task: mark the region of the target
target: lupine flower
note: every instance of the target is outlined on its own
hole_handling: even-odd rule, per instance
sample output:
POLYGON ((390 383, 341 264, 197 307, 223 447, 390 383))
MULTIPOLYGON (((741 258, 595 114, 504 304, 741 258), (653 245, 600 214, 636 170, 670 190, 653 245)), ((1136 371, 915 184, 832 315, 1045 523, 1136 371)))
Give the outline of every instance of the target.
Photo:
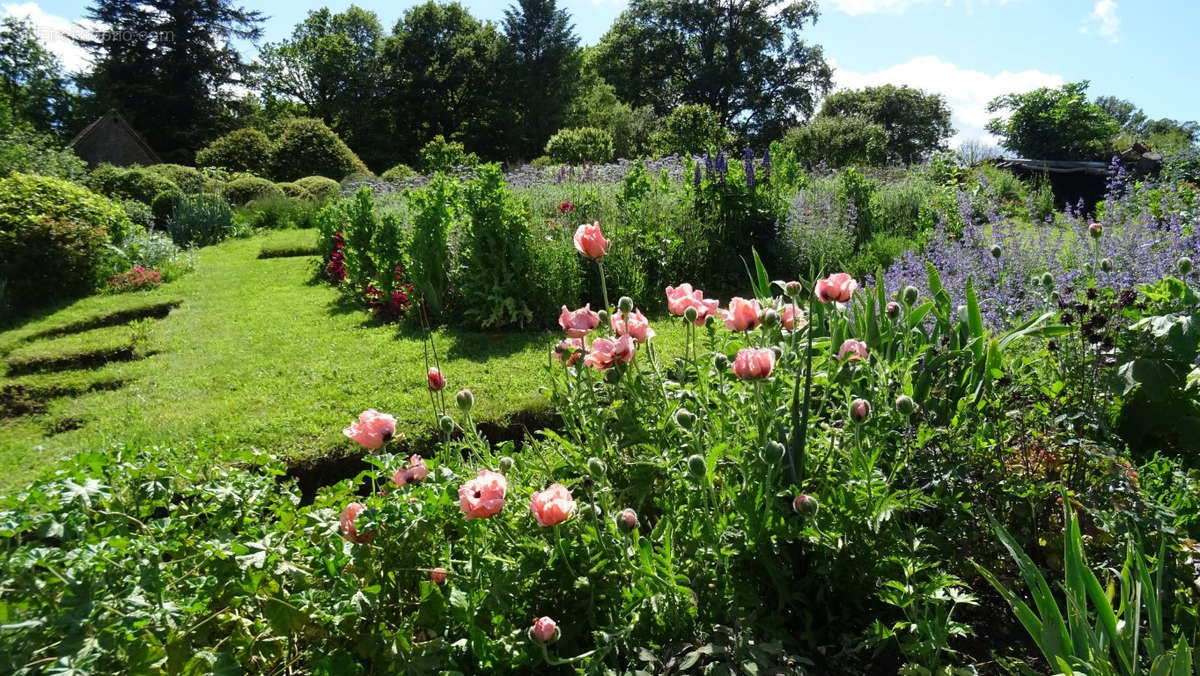
POLYGON ((355 521, 358 515, 367 508, 360 502, 351 502, 344 510, 341 514, 339 519, 341 534, 349 541, 361 544, 368 542, 375 536, 374 532, 359 533, 355 527, 355 521))
POLYGON ((762 156, 762 164, 765 169, 771 167, 771 156, 768 148, 764 148, 762 156))
POLYGON ((559 318, 559 324, 570 338, 581 338, 585 336, 592 330, 599 326, 599 314, 590 310, 590 303, 575 311, 569 311, 566 305, 562 306, 559 318))
POLYGON ((549 643, 557 640, 560 635, 560 630, 554 620, 549 617, 541 617, 536 620, 529 631, 530 635, 533 639, 542 643, 549 643))
POLYGON ((701 185, 702 179, 701 171, 699 164, 696 164, 694 169, 693 182, 694 188, 699 189, 701 185))
POLYGON ((743 380, 764 379, 769 378, 774 368, 776 357, 773 350, 766 348, 745 348, 738 351, 733 364, 734 373, 743 380))
POLYGON ((747 145, 744 150, 743 157, 743 162, 747 185, 747 188, 753 192, 755 185, 755 176, 754 155, 750 147, 747 145))
POLYGON ((566 366, 572 366, 579 358, 583 353, 584 348, 582 339, 578 338, 568 338, 559 341, 555 348, 551 351, 555 359, 566 366))
POLYGON ((784 306, 781 317, 783 325, 787 330, 792 331, 805 328, 808 324, 805 312, 801 309, 796 308, 793 304, 789 303, 784 306))
POLYGON ((577 229, 574 235, 574 243, 577 250, 584 255, 597 260, 603 258, 611 242, 603 237, 598 221, 591 224, 581 224, 577 229))
POLYGON ((620 311, 615 312, 610 319, 611 329, 619 336, 630 335, 640 343, 645 343, 656 335, 653 329, 649 326, 648 321, 640 311, 635 310, 627 315, 620 311))
POLYGON ((393 416, 377 412, 373 409, 369 409, 359 414, 358 421, 343 430, 343 434, 356 442, 366 450, 375 450, 379 448, 394 436, 397 422, 393 416))
POLYGON ((715 168, 718 173, 723 179, 728 170, 727 160, 722 150, 718 150, 715 160, 715 168))
POLYGON ((818 280, 815 289, 815 293, 819 301, 826 303, 834 302, 845 303, 849 301, 859 284, 848 273, 837 273, 825 278, 818 280))
POLYGON ((759 324, 759 314, 761 309, 756 299, 747 300, 740 297, 734 297, 729 304, 729 309, 720 312, 727 329, 737 331, 746 331, 756 328, 759 324))
POLYGON ((437 367, 429 367, 427 375, 427 380, 429 388, 434 391, 439 391, 446 386, 446 379, 437 367))
POLYGON ((838 351, 838 360, 840 361, 848 359, 849 361, 866 360, 869 353, 867 343, 850 338, 844 341, 838 351))
POLYGON ((433 583, 439 586, 445 584, 448 574, 447 568, 437 567, 430 570, 430 578, 433 583))
POLYGON ((706 153, 705 165, 706 169, 706 174, 711 176, 714 170, 714 164, 713 159, 711 153, 706 153))
POLYGON ((490 517, 498 513, 504 507, 507 482, 504 476, 488 470, 480 470, 476 477, 463 484, 459 489, 460 508, 467 520, 490 517))
POLYGON ((398 469, 393 475, 392 480, 397 487, 402 487, 412 481, 424 481, 428 475, 428 468, 420 455, 414 454, 409 458, 408 467, 398 469))
POLYGON ((544 527, 554 526, 566 520, 575 512, 576 504, 568 489, 560 483, 554 483, 544 491, 533 493, 530 504, 531 511, 540 525, 544 527))
POLYGON ((598 369, 607 369, 617 363, 629 363, 633 358, 636 348, 636 344, 630 335, 626 334, 615 340, 604 338, 597 339, 592 344, 591 351, 585 358, 585 364, 598 369))

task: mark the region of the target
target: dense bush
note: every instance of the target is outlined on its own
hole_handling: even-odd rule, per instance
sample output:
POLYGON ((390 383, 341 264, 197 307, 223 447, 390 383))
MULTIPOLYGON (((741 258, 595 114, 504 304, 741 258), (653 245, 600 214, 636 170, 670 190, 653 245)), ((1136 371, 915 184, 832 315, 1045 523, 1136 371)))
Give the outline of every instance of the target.
POLYGON ((559 131, 546 142, 545 151, 552 161, 556 163, 578 165, 586 162, 597 163, 609 162, 613 157, 613 146, 612 137, 609 132, 591 127, 564 129, 559 131))
POLYGON ((332 197, 336 195, 340 187, 338 181, 322 176, 308 176, 298 179, 293 182, 302 187, 310 193, 316 200, 324 200, 332 197))
POLYGON ((479 164, 479 157, 474 153, 467 153, 462 143, 455 141, 448 141, 441 135, 437 135, 419 150, 419 161, 418 166, 423 173, 431 175, 437 172, 448 172, 459 167, 473 167, 479 164))
POLYGON ((181 247, 195 247, 211 245, 235 234, 233 213, 227 201, 221 196, 209 194, 197 194, 186 198, 176 203, 168 222, 168 231, 176 244, 181 247))
POLYGON ((220 137, 204 148, 197 152, 195 162, 199 167, 217 167, 236 172, 247 172, 261 176, 267 175, 271 168, 271 163, 275 150, 275 146, 265 133, 256 128, 242 128, 220 137))
POLYGON ((151 212, 157 227, 165 229, 170 216, 177 204, 187 196, 181 189, 175 189, 165 190, 154 197, 150 204, 151 212))
POLYGON ((13 127, 0 135, 0 178, 5 177, 14 172, 41 175, 75 180, 83 176, 87 170, 86 164, 69 148, 62 148, 49 136, 26 129, 13 127))
POLYGON ((154 172, 173 182, 182 191, 189 194, 199 193, 205 190, 205 174, 194 167, 175 164, 158 164, 145 167, 150 171, 154 172))
POLYGON ((154 171, 141 167, 117 167, 105 164, 93 169, 84 180, 84 184, 93 191, 114 199, 136 200, 149 205, 158 194, 164 191, 180 188, 173 181, 154 171))
POLYGON ((277 199, 285 197, 284 191, 276 184, 266 179, 250 176, 244 176, 231 181, 224 186, 223 194, 230 203, 238 206, 243 205, 255 200, 268 199, 277 199))
POLYGON ((395 183, 416 176, 416 172, 406 164, 400 163, 393 166, 381 174, 380 178, 386 181, 395 183))
POLYGON ((313 199, 313 195, 305 188, 297 183, 293 182, 280 182, 275 185, 283 192, 286 197, 290 198, 308 200, 313 199))
POLYGON ((412 193, 410 202, 413 213, 413 223, 411 247, 411 277, 413 285, 425 302, 434 320, 440 320, 449 298, 451 263, 449 241, 451 231, 462 216, 463 207, 460 184, 456 181, 441 173, 435 175, 429 185, 412 193))
POLYGON ((296 118, 287 123, 273 150, 270 175, 277 181, 292 181, 306 176, 317 175, 339 180, 354 172, 367 172, 367 168, 354 152, 320 119, 296 118))
POLYGON ((993 99, 988 105, 988 113, 1008 111, 1007 116, 994 118, 987 125, 987 131, 1000 137, 1003 147, 1022 157, 1051 160, 1107 159, 1113 150, 1113 140, 1120 130, 1120 126, 1104 109, 1087 99, 1088 82, 1065 83, 1061 88, 1043 87, 1028 92, 1004 95, 993 99))
POLYGON ((170 235, 159 232, 136 232, 123 243, 121 253, 130 266, 142 267, 159 271, 162 282, 169 282, 174 280, 193 269, 195 265, 194 257, 188 252, 183 251, 175 244, 170 235))
POLYGON ((261 229, 273 229, 311 228, 316 226, 316 217, 320 208, 319 204, 309 199, 300 199, 292 197, 269 197, 253 201, 238 209, 237 214, 243 224, 250 228, 261 229))
POLYGON ((135 200, 123 199, 119 201, 128 218, 135 226, 145 229, 151 229, 155 227, 155 219, 151 207, 145 203, 135 200))
POLYGON ((657 156, 676 155, 685 155, 690 156, 703 155, 726 147, 730 141, 730 135, 727 129, 722 125, 716 112, 702 104, 686 104, 676 108, 663 120, 662 129, 650 136, 650 144, 653 151, 657 156))
POLYGON ((364 186, 358 189, 353 196, 332 201, 323 207, 316 218, 320 239, 317 246, 323 262, 325 276, 336 284, 340 284, 344 292, 369 308, 384 322, 408 318, 415 301, 415 292, 408 278, 409 250, 412 228, 410 215, 405 202, 396 203, 383 214, 377 207, 371 188, 364 186))
POLYGON ((832 168, 838 168, 854 164, 877 165, 883 163, 887 155, 888 135, 882 126, 857 117, 817 117, 804 126, 789 130, 782 141, 783 145, 794 152, 799 160, 811 167, 822 165, 832 168))
POLYGON ((0 180, 0 278, 5 280, 9 306, 20 313, 46 303, 84 293, 100 287, 120 266, 119 257, 106 245, 121 244, 135 229, 120 205, 68 181, 48 177, 15 174, 0 180))

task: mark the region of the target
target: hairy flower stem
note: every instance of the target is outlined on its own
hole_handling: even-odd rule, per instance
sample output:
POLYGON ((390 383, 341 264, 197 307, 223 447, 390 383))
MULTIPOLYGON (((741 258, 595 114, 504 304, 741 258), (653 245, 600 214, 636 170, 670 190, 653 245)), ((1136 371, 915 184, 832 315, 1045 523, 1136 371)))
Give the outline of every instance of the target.
POLYGON ((599 270, 600 277, 602 288, 602 292, 605 310, 611 314, 612 308, 609 302, 609 298, 607 288, 603 261, 597 258, 597 263, 599 270))
POLYGON ((808 313, 809 320, 805 353, 804 394, 802 411, 797 415, 799 392, 799 377, 797 377, 793 391, 792 410, 792 431, 789 452, 790 467, 793 483, 798 486, 803 484, 805 476, 807 429, 810 411, 812 379, 812 351, 815 302, 814 297, 810 295, 808 313))

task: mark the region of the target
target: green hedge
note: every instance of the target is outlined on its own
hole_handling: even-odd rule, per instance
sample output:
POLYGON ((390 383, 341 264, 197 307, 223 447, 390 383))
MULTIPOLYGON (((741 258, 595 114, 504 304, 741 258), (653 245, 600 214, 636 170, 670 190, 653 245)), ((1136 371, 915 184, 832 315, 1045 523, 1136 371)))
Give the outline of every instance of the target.
POLYGON ((322 200, 330 198, 336 195, 341 187, 338 181, 322 176, 306 176, 293 182, 302 187, 310 193, 315 199, 322 200))
POLYGON ((224 196, 232 205, 242 205, 257 199, 280 198, 285 196, 284 191, 271 181, 261 178, 250 176, 245 176, 229 182, 224 188, 224 196))
POLYGON ((264 132, 253 128, 244 128, 229 133, 217 139, 196 154, 196 165, 204 167, 218 167, 237 172, 247 172, 259 175, 267 175, 271 164, 274 151, 274 145, 264 132))
POLYGON ((338 180, 354 172, 368 172, 367 167, 349 147, 320 119, 298 118, 288 122, 276 144, 271 165, 271 176, 277 181, 291 181, 314 174, 338 180))
POLYGON ((84 184, 94 192, 115 199, 135 200, 148 205, 152 202, 155 196, 164 191, 179 188, 177 184, 156 171, 142 167, 119 167, 103 164, 91 171, 84 180, 84 184))

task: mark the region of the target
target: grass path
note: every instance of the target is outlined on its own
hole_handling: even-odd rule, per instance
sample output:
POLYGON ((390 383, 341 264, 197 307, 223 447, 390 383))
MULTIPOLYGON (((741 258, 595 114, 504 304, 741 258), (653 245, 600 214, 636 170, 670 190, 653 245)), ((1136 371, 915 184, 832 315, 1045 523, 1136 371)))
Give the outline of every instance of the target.
MULTIPOLYGON (((0 335, 0 352, 6 361, 109 346, 136 339, 139 359, 83 369, 5 377, 0 386, 59 387, 72 395, 49 399, 43 410, 0 419, 0 491, 12 490, 77 452, 121 443, 134 447, 158 446, 181 462, 219 462, 252 447, 298 461, 354 452, 355 447, 339 433, 363 408, 374 408, 396 415, 400 432, 411 438, 425 436, 432 423, 420 334, 375 324, 362 309, 346 306, 332 287, 311 281, 314 257, 256 259, 263 245, 310 244, 312 231, 282 231, 201 249, 196 271, 153 292, 89 298, 0 335), (41 330, 128 306, 177 299, 182 302, 169 316, 51 338, 25 339, 41 330)), ((438 344, 450 393, 467 386, 475 393, 479 420, 500 420, 517 412, 546 407, 538 388, 557 332, 489 333, 439 331, 438 344)), ((672 355, 681 352, 682 329, 658 321, 660 353, 672 355)))

